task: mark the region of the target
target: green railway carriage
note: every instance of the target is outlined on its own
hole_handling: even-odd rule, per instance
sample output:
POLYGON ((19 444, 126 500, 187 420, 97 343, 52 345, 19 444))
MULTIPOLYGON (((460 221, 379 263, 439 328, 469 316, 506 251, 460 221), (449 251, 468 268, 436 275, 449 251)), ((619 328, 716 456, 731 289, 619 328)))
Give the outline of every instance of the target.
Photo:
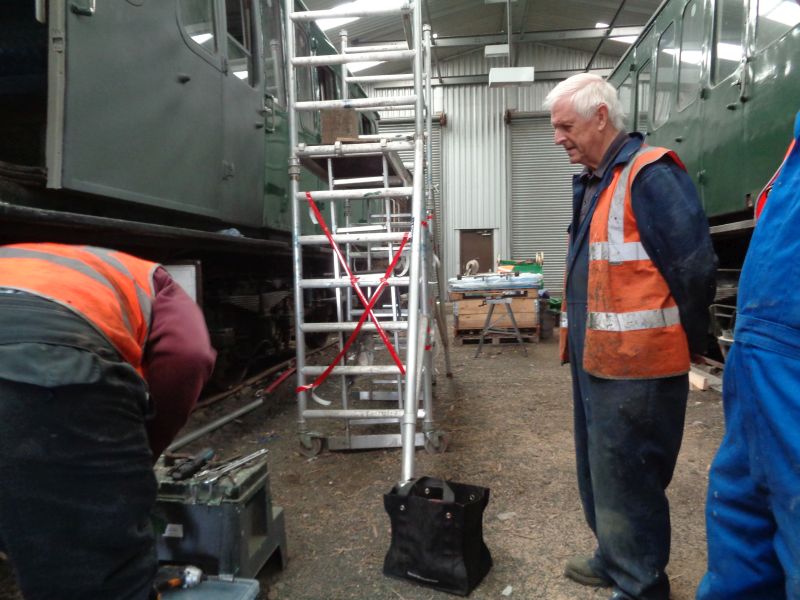
MULTIPOLYGON (((0 243, 46 240, 111 246, 164 262, 186 261, 202 265, 202 303, 223 365, 251 365, 285 351, 291 331, 291 204, 287 164, 289 154, 284 21, 288 0, 56 0, 22 0, 2 3, 0 19, 0 243)), ((326 67, 303 70, 298 80, 299 100, 326 99, 342 82, 339 72, 326 67)), ((336 49, 314 23, 298 26, 293 33, 300 53, 329 54, 336 49)), ((301 142, 320 143, 320 114, 307 112, 300 117, 301 142)), ((329 256, 322 250, 306 269, 316 273, 330 267, 329 256)), ((324 297, 306 298, 309 311, 328 311, 333 305, 324 297)), ((328 186, 311 175, 304 174, 303 190, 328 186)), ((364 115, 361 131, 375 132, 375 114, 364 115)), ((350 97, 363 97, 363 90, 350 84, 350 97)))
POLYGON ((719 302, 717 333, 729 326, 730 306, 735 304, 736 283, 753 227, 753 208, 759 193, 781 161, 792 136, 794 117, 800 107, 800 6, 797 0, 665 0, 608 79, 617 88, 627 111, 627 127, 644 132, 648 143, 676 149, 700 193, 720 261, 719 302))

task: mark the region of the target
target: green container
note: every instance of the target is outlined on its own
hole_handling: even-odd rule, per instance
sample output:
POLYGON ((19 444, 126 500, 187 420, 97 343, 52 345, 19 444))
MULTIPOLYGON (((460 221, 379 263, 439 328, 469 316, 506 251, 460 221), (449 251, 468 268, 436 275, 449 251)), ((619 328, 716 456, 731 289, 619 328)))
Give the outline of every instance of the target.
POLYGON ((499 260, 499 266, 513 266, 513 272, 542 274, 542 265, 532 260, 499 260))

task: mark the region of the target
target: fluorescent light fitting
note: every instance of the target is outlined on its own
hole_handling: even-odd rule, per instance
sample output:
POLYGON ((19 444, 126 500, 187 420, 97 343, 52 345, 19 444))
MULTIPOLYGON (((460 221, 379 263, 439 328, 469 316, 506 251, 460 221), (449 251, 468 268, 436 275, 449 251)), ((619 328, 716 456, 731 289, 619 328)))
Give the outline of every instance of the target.
POLYGON ((237 77, 242 80, 244 80, 248 78, 248 71, 246 70, 241 70, 239 71, 234 71, 233 74, 237 77))
POLYGON ((595 24, 595 28, 608 28, 610 24, 602 22, 598 22, 595 24))
POLYGON ((634 43, 638 39, 637 36, 622 36, 618 37, 614 37, 608 38, 609 40, 630 45, 634 43))
POLYGON ((213 34, 209 33, 205 33, 192 36, 192 40, 201 45, 213 38, 213 34))
POLYGON ((502 67, 489 69, 489 88, 502 87, 531 86, 534 82, 534 67, 502 67))
POLYGON ((383 63, 384 61, 366 61, 360 62, 348 63, 348 69, 352 75, 364 70, 366 70, 383 63))
POLYGON ((509 44, 496 44, 494 45, 489 45, 485 46, 485 58, 489 59, 496 58, 504 58, 509 56, 509 44))

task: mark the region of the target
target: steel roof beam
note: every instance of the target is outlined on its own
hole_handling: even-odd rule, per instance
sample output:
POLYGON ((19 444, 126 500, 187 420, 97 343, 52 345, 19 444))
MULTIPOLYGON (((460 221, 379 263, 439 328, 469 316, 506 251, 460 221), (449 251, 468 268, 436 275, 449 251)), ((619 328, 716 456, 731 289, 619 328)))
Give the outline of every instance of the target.
MULTIPOLYGON (((517 43, 529 43, 563 41, 600 39, 607 37, 613 38, 618 37, 638 36, 643 30, 644 26, 630 26, 626 27, 615 27, 610 30, 603 28, 539 31, 534 31, 512 34, 513 41, 517 43)), ((439 37, 433 41, 436 47, 476 46, 507 43, 508 39, 505 34, 490 35, 439 37)))

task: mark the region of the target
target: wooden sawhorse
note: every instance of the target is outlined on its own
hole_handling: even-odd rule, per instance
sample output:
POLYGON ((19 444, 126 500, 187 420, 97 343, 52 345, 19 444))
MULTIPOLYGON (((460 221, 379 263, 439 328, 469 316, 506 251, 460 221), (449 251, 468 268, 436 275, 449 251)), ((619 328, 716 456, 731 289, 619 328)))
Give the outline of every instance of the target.
POLYGON ((486 334, 491 333, 509 334, 514 333, 518 342, 527 357, 527 349, 524 343, 511 307, 512 301, 512 297, 502 297, 500 298, 486 298, 485 303, 489 305, 489 310, 482 330, 480 335, 478 348, 475 355, 476 359, 481 353, 484 340, 486 334), (494 328, 492 320, 493 312, 496 305, 502 305, 504 306, 512 324, 512 328, 494 328))

